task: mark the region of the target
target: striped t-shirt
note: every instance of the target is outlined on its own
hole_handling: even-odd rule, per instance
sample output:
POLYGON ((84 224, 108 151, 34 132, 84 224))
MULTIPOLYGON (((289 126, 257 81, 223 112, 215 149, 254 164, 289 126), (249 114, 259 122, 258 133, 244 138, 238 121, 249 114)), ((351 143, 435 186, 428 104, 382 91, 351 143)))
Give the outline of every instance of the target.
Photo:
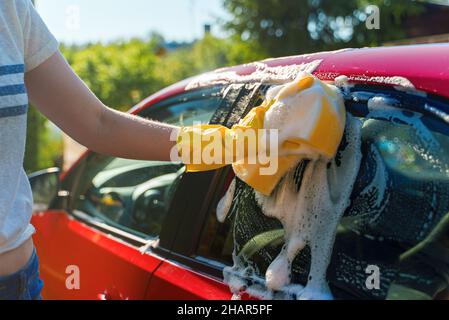
POLYGON ((23 168, 23 160, 25 144, 28 102, 28 98, 24 81, 24 74, 40 65, 58 50, 58 43, 48 30, 29 0, 0 0, 0 7, 0 254, 18 247, 34 233, 34 229, 30 224, 32 208, 32 195, 29 183, 23 168))

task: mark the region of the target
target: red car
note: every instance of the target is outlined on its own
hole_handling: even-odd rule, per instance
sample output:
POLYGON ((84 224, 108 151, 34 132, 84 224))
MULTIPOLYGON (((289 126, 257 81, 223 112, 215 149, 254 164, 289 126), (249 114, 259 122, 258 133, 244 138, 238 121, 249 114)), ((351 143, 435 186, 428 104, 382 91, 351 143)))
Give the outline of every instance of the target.
MULTIPOLYGON (((274 59, 246 65, 222 69, 175 84, 147 98, 129 112, 140 116, 178 125, 189 125, 196 121, 232 125, 261 100, 268 87, 290 71, 307 67, 320 79, 331 81, 342 75, 348 76, 349 84, 344 91, 347 110, 364 121, 362 132, 364 158, 351 198, 351 204, 341 222, 328 272, 329 285, 336 299, 384 299, 392 286, 414 288, 432 298, 446 291, 449 272, 449 215, 449 44, 343 50, 274 59), (369 288, 365 284, 367 265, 380 266, 380 288, 369 288), (373 111, 380 96, 390 107, 373 111)), ((43 296, 47 299, 230 299, 232 294, 223 280, 223 268, 232 265, 232 251, 278 227, 278 222, 251 218, 255 225, 240 229, 234 213, 223 225, 216 220, 215 209, 232 177, 232 171, 226 168, 211 172, 185 173, 183 165, 166 162, 126 160, 87 151, 68 172, 61 173, 55 168, 30 175, 36 206, 32 221, 37 230, 34 239, 41 262, 40 270, 44 285, 43 296)), ((242 279, 252 283, 259 282, 262 289, 264 271, 282 245, 279 237, 259 242, 247 259, 261 279, 242 279)), ((293 282, 305 283, 308 257, 306 249, 293 264, 293 282)), ((283 298, 296 298, 284 293, 283 298)))

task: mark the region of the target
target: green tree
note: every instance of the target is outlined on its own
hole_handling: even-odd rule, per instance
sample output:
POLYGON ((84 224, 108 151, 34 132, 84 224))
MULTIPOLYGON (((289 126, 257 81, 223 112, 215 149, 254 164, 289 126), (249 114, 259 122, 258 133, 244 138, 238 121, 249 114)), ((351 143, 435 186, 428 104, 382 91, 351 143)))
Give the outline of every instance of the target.
POLYGON ((85 82, 92 91, 107 105, 122 110, 126 110, 131 106, 138 102, 150 92, 153 92, 161 86, 157 78, 154 73, 155 66, 158 59, 154 53, 157 43, 151 39, 147 41, 139 39, 132 39, 128 41, 111 42, 105 46, 99 43, 93 44, 89 44, 83 47, 63 47, 63 52, 69 62, 74 70, 85 82))
POLYGON ((257 41, 268 56, 277 56, 336 49, 351 46, 378 45, 385 41, 399 39, 406 34, 402 22, 405 17, 415 15, 423 10, 422 4, 414 1, 402 0, 337 0, 224 0, 224 6, 233 18, 224 24, 226 29, 245 40, 257 41), (368 5, 377 5, 380 10, 380 30, 368 30, 365 25, 366 14, 365 10, 368 5))

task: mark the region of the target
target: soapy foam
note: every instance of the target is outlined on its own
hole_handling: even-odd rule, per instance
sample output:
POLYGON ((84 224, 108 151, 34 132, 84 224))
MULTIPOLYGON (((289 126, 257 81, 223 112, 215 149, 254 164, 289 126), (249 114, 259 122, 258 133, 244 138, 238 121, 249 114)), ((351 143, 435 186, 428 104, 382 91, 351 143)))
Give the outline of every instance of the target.
POLYGON ((278 218, 283 225, 286 233, 286 240, 284 248, 268 269, 266 275, 267 287, 274 290, 279 290, 289 283, 292 261, 299 252, 306 244, 310 246, 312 257, 308 283, 300 295, 300 299, 308 299, 319 298, 324 299, 332 297, 325 278, 326 271, 330 258, 337 225, 344 211, 349 204, 349 197, 357 174, 361 159, 360 146, 360 122, 352 117, 347 130, 348 145, 342 155, 343 157, 341 166, 337 169, 335 162, 331 162, 331 169, 327 171, 327 161, 322 160, 312 161, 306 167, 299 193, 296 193, 292 171, 288 175, 275 196, 266 197, 256 193, 256 198, 267 216, 278 218))
POLYGON ((398 76, 386 77, 378 76, 370 77, 362 75, 352 76, 340 75, 334 79, 334 84, 346 93, 348 93, 350 88, 355 84, 353 83, 361 81, 364 82, 391 85, 397 90, 417 95, 423 97, 427 96, 425 92, 417 90, 411 81, 404 77, 398 76), (351 81, 353 84, 350 84, 351 81))
POLYGON ((422 97, 426 97, 427 93, 421 90, 417 90, 411 81, 404 77, 398 76, 387 77, 377 76, 373 77, 363 76, 351 76, 341 75, 334 78, 334 85, 336 86, 344 92, 348 94, 350 90, 354 85, 356 81, 370 82, 375 83, 381 84, 392 85, 396 90, 416 95, 422 97))
POLYGON ((254 82, 277 84, 281 84, 295 80, 300 72, 304 72, 313 73, 317 67, 318 67, 322 60, 314 60, 307 63, 296 64, 283 66, 270 67, 266 64, 262 62, 257 62, 250 65, 255 65, 256 69, 251 75, 240 75, 233 71, 226 71, 218 70, 207 73, 199 77, 195 78, 186 86, 186 90, 189 90, 208 85, 215 84, 243 83, 254 82))
MULTIPOLYGON (((244 266, 244 261, 234 253, 234 266, 224 270, 225 280, 234 294, 238 294, 243 291, 263 298, 270 299, 275 297, 274 293, 280 290, 293 295, 300 299, 332 299, 332 295, 328 287, 326 279, 326 272, 330 259, 337 226, 340 219, 349 204, 349 196, 359 169, 361 158, 360 146, 361 142, 360 134, 361 124, 359 120, 348 115, 347 127, 345 134, 348 143, 342 152, 342 159, 340 167, 333 160, 328 170, 328 161, 321 159, 310 161, 306 166, 298 193, 295 183, 295 169, 288 172, 271 196, 265 196, 256 192, 255 197, 265 215, 276 218, 282 223, 285 233, 285 244, 278 255, 267 269, 265 281, 267 290, 261 290, 259 284, 256 291, 253 285, 248 286, 244 279, 251 278, 256 284, 258 279, 253 268, 244 266), (306 245, 310 246, 312 259, 308 282, 305 287, 290 284, 292 262, 296 256, 306 245)), ((220 212, 221 218, 227 213, 220 212)), ((227 194, 226 197, 233 197, 233 194, 227 194)))
POLYGON ((236 183, 235 179, 233 179, 227 190, 225 195, 219 202, 217 206, 217 210, 216 212, 218 221, 222 223, 225 221, 227 214, 230 210, 232 204, 233 196, 235 192, 236 183))
MULTIPOLYGON (((274 129, 278 130, 278 138, 280 142, 285 141, 289 138, 301 138, 307 141, 318 120, 321 113, 322 101, 321 97, 326 97, 334 109, 337 121, 340 121, 340 125, 343 127, 344 121, 339 114, 339 108, 342 102, 340 93, 336 87, 329 85, 325 89, 318 80, 315 80, 312 86, 300 92, 300 94, 293 94, 282 97, 275 98, 280 94, 281 90, 289 90, 291 86, 297 86, 296 81, 291 83, 272 87, 267 93, 266 100, 269 101, 275 99, 276 101, 269 109, 266 113, 264 119, 264 129, 274 129)), ((318 155, 314 150, 304 145, 302 152, 310 159, 316 159, 318 155)), ((298 79, 306 77, 307 73, 301 71, 298 75, 298 79)))
POLYGON ((371 77, 362 75, 358 75, 356 76, 348 76, 348 80, 350 81, 354 81, 368 83, 373 83, 391 85, 398 89, 407 90, 416 90, 415 87, 411 81, 404 77, 398 76, 394 76, 390 77, 386 76, 375 76, 371 77))
POLYGON ((353 85, 349 84, 349 78, 345 75, 340 75, 334 79, 334 85, 340 89, 345 93, 349 93, 350 89, 353 85))

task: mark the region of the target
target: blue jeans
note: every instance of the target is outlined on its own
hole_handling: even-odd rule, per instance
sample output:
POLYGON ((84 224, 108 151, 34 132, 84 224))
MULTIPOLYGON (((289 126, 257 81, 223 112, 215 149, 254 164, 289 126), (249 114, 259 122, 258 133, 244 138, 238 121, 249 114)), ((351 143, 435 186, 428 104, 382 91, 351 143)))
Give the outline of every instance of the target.
POLYGON ((33 250, 33 254, 27 264, 14 274, 6 276, 0 276, 0 300, 41 300, 41 292, 43 285, 43 283, 39 276, 39 264, 37 255, 35 250, 33 250))

